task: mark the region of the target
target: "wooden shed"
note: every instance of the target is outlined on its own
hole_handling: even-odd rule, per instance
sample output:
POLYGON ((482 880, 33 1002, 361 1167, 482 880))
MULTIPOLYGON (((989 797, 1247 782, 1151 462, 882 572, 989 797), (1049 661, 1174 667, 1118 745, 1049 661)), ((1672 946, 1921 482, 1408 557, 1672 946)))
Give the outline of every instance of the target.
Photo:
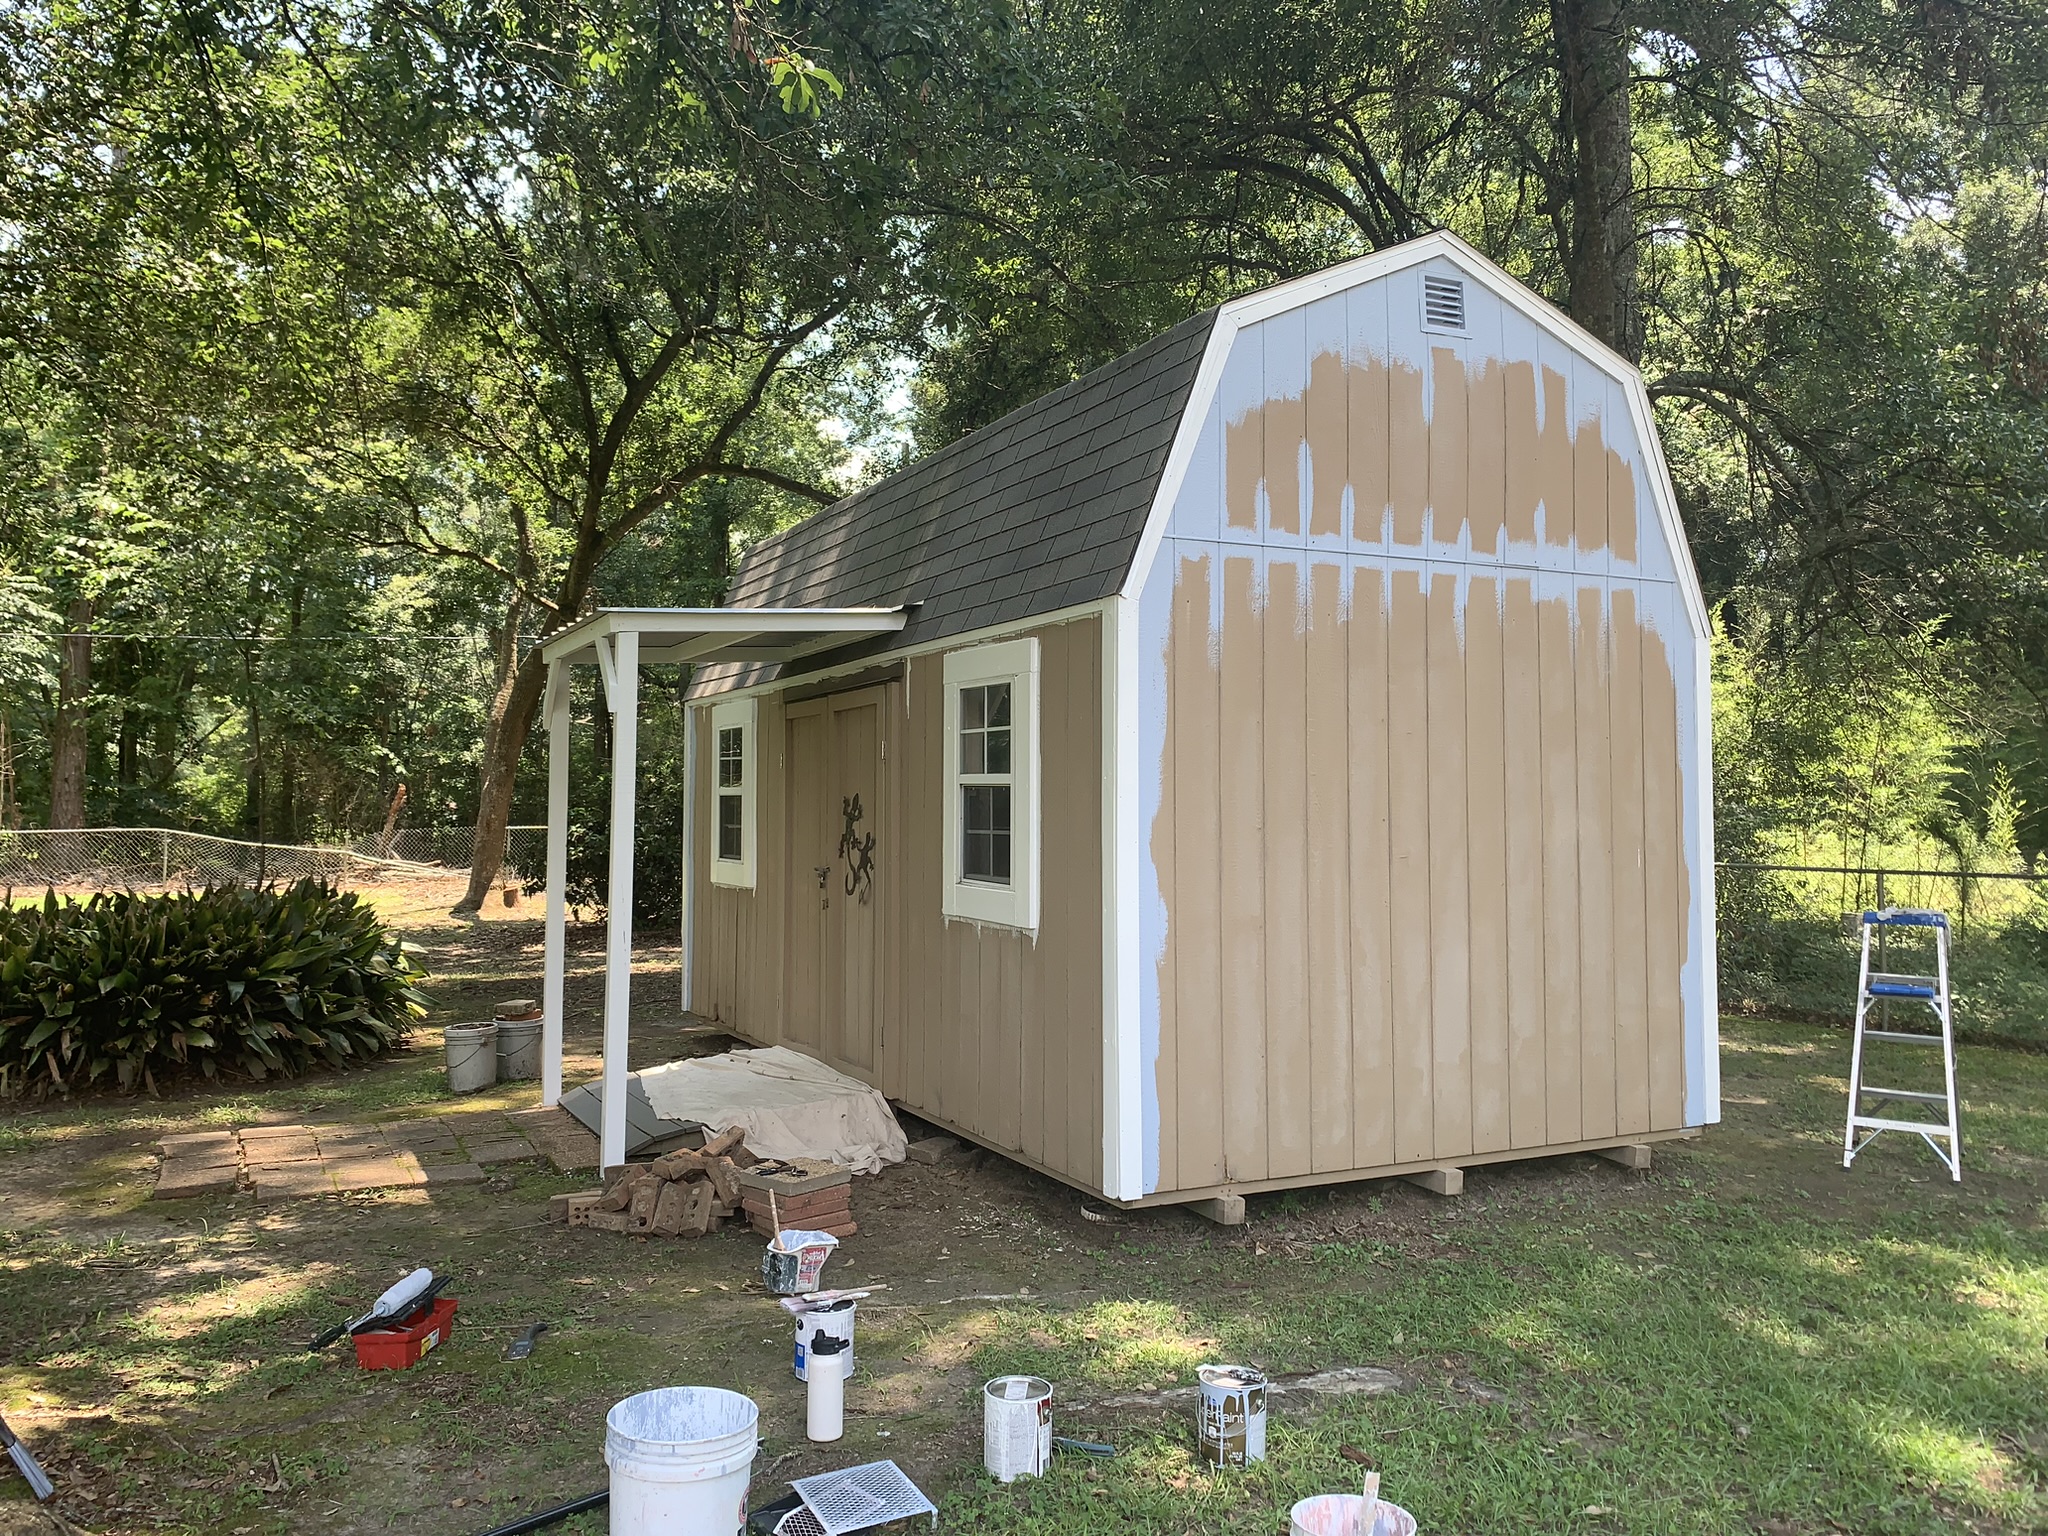
POLYGON ((1227 303, 750 550, 719 617, 820 614, 805 652, 757 662, 703 645, 693 687, 685 1006, 750 1040, 799 1048, 873 1084, 910 1111, 1079 1187, 1123 1203, 1168 1202, 1651 1141, 1718 1120, 1706 622, 1644 389, 1636 370, 1456 238, 1440 233, 1227 303))

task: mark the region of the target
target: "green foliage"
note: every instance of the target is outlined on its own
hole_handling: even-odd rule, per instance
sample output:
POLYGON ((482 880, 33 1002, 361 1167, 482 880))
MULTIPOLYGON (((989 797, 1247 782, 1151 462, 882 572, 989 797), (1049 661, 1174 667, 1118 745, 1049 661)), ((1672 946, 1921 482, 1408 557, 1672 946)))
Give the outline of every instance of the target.
POLYGON ((213 888, 178 894, 101 893, 81 903, 48 895, 42 905, 0 908, 0 1086, 68 1092, 110 1078, 124 1090, 194 1067, 209 1077, 225 1072, 293 1075, 319 1063, 337 1067, 381 1055, 403 1038, 425 1006, 415 984, 422 972, 359 898, 309 880, 286 889, 213 888))

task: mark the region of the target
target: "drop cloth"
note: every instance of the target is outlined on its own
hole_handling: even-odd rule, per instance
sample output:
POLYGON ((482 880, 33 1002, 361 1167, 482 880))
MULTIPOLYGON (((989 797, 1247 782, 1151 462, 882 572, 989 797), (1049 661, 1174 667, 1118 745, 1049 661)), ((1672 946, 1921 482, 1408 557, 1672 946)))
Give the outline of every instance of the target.
POLYGON ((879 1091, 818 1061, 786 1047, 738 1050, 641 1069, 636 1076, 654 1112, 666 1121, 695 1121, 717 1132, 740 1126, 748 1149, 764 1158, 806 1157, 830 1160, 866 1174, 905 1159, 908 1141, 879 1091))

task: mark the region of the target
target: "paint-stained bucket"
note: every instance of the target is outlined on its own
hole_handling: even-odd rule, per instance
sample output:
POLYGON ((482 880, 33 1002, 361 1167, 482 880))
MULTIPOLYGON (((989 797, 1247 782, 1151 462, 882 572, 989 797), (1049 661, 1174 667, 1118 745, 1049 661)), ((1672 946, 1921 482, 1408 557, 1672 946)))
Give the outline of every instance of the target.
POLYGON ((854 1336, 856 1304, 854 1300, 843 1298, 837 1301, 810 1306, 796 1315, 793 1362, 796 1378, 808 1382, 807 1364, 811 1337, 818 1331, 845 1342, 847 1351, 838 1359, 845 1375, 851 1377, 854 1370, 854 1336))
POLYGON ((497 1077, 499 1081, 519 1081, 535 1079, 540 1075, 542 1023, 538 1020, 498 1020, 496 1028, 497 1077))
POLYGON ((1020 1477, 1043 1476, 1051 1460, 1052 1437, 1051 1384, 1042 1378, 1021 1375, 993 1378, 984 1387, 984 1464, 989 1473, 1006 1484, 1020 1477))
POLYGON ((1265 1459, 1267 1381, 1263 1373, 1249 1366, 1205 1365, 1199 1368, 1200 1398, 1198 1422, 1198 1446, 1201 1459, 1216 1467, 1242 1467, 1265 1459))
POLYGON ((1358 1494, 1325 1494, 1298 1501, 1290 1511, 1290 1536, 1414 1536, 1418 1528, 1413 1517, 1405 1510, 1381 1500, 1377 1504, 1375 1519, 1369 1529, 1364 1518, 1366 1500, 1358 1494))
POLYGON ((817 1290, 824 1262, 838 1245, 837 1237, 821 1231, 784 1229, 765 1250, 762 1265, 763 1284, 771 1295, 798 1295, 817 1290))
POLYGON ((616 1403, 606 1418, 605 1459, 610 1472, 609 1529, 614 1536, 742 1536, 746 1528, 751 1467, 758 1444, 758 1407, 742 1394, 710 1387, 669 1387, 640 1393, 616 1403))
POLYGON ((448 1090, 455 1094, 473 1093, 492 1086, 497 1079, 497 1024, 493 1022, 449 1026, 443 1029, 448 1090))

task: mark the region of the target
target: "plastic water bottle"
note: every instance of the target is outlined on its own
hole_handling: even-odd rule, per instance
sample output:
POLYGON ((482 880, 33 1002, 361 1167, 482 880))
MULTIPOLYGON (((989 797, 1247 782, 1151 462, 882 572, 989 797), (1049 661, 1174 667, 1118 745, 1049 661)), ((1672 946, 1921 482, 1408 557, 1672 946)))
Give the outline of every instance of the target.
POLYGON ((850 1342, 819 1329, 814 1334, 808 1350, 806 1433, 811 1442, 831 1442, 840 1439, 843 1433, 845 1358, 850 1342))

